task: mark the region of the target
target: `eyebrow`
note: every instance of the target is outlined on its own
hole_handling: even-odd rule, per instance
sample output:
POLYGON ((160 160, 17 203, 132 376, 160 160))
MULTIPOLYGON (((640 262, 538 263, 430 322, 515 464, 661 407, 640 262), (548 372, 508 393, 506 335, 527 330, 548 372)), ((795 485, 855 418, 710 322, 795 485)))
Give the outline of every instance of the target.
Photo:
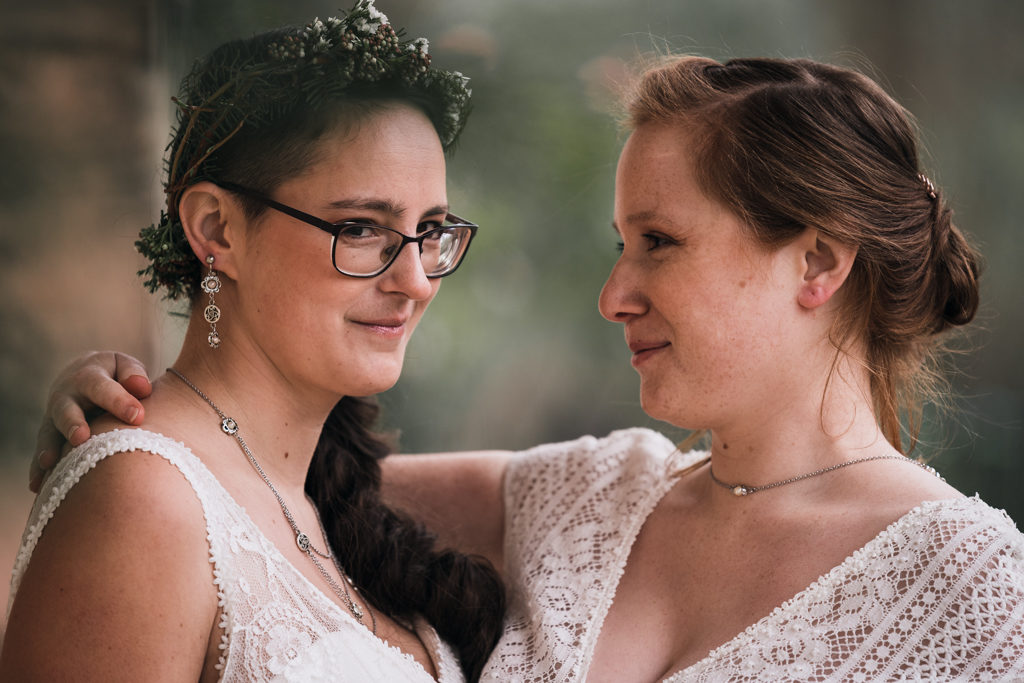
MULTIPOLYGON (((625 219, 625 224, 648 222, 661 222, 673 227, 677 227, 677 223, 668 217, 653 210, 644 210, 627 215, 625 219)), ((616 232, 621 234, 621 231, 617 223, 613 219, 612 227, 616 232)))
MULTIPOLYGON (((328 207, 335 209, 345 209, 368 210, 384 213, 394 217, 402 217, 406 212, 405 207, 385 199, 372 199, 346 198, 329 202, 328 207)), ((429 216, 448 213, 448 206, 439 204, 426 210, 422 215, 429 216)))

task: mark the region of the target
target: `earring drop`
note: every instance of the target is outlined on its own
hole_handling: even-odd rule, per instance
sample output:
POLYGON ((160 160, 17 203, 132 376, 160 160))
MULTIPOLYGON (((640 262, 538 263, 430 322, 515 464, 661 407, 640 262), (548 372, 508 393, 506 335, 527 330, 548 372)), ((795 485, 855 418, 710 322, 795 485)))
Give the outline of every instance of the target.
POLYGON ((221 340, 217 331, 216 324, 221 319, 221 311, 215 303, 215 293, 220 292, 221 282, 217 273, 213 266, 215 258, 212 254, 206 257, 205 261, 208 265, 210 270, 201 283, 201 289, 209 295, 209 302, 204 311, 204 318, 211 326, 207 339, 209 346, 215 349, 219 347, 221 340))

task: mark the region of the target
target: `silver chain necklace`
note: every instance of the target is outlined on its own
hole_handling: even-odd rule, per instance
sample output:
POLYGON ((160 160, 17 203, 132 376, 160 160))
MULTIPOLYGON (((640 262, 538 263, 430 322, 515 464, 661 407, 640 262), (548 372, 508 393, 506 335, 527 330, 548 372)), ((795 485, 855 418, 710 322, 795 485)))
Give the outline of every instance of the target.
POLYGON ((729 484, 722 481, 714 475, 713 467, 709 467, 709 474, 714 483, 731 491, 734 495, 739 497, 774 488, 817 476, 855 464, 860 463, 879 460, 904 460, 911 462, 941 479, 942 478, 935 469, 923 463, 913 460, 901 455, 879 455, 847 461, 787 479, 760 486, 755 486, 743 484, 729 484))
MULTIPOLYGON (((295 535, 296 544, 310 559, 337 596, 345 604, 356 621, 365 626, 363 619, 365 615, 363 608, 354 601, 348 587, 358 594, 358 589, 330 550, 328 543, 326 552, 318 550, 312 543, 308 535, 300 530, 292 514, 281 496, 251 452, 240 433, 237 421, 227 415, 202 391, 180 372, 171 367, 166 370, 177 377, 213 408, 221 419, 220 428, 226 434, 234 438, 249 461, 276 498, 286 519, 295 535), (331 560, 343 580, 341 585, 331 576, 317 557, 331 560)), ((326 541, 327 535, 318 509, 313 505, 322 537, 326 541)), ((373 635, 377 634, 377 621, 374 613, 367 602, 366 609, 370 613, 373 635)))

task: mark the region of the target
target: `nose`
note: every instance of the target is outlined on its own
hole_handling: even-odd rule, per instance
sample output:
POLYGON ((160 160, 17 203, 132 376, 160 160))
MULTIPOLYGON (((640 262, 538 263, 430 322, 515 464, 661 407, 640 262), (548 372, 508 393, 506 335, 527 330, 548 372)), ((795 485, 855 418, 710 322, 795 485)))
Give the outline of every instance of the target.
POLYGON ((601 291, 599 298, 599 309, 603 317, 612 322, 624 323, 634 316, 643 314, 647 309, 646 301, 641 294, 638 280, 631 266, 620 258, 613 268, 601 291))
POLYGON ((420 256, 419 244, 411 243, 405 243, 396 259, 384 273, 379 276, 382 289, 391 292, 398 292, 415 301, 429 299, 435 291, 435 284, 426 276, 420 256))

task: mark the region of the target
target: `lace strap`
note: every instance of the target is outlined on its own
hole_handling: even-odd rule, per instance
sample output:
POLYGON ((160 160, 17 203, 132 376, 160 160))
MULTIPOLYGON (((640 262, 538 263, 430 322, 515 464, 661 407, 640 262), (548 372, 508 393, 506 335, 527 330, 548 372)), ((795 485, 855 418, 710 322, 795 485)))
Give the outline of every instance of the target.
POLYGON ((525 680, 570 681, 582 676, 601 623, 615 592, 603 589, 609 576, 615 581, 621 573, 641 524, 674 481, 668 475, 675 446, 661 435, 645 428, 617 431, 602 439, 587 436, 571 442, 540 446, 511 459, 505 480, 506 522, 506 569, 513 592, 509 618, 502 638, 488 668, 487 681, 525 680))
MULTIPOLYGON (((46 526, 70 491, 83 477, 105 458, 115 454, 133 451, 143 451, 162 457, 180 470, 195 492, 202 505, 209 539, 214 540, 209 533, 212 517, 225 514, 224 497, 226 493, 206 467, 183 444, 156 433, 138 429, 108 431, 94 436, 72 451, 59 462, 45 482, 33 505, 12 572, 10 596, 7 607, 8 613, 32 554, 46 526)), ((211 545, 211 562, 215 558, 214 549, 211 545)))

